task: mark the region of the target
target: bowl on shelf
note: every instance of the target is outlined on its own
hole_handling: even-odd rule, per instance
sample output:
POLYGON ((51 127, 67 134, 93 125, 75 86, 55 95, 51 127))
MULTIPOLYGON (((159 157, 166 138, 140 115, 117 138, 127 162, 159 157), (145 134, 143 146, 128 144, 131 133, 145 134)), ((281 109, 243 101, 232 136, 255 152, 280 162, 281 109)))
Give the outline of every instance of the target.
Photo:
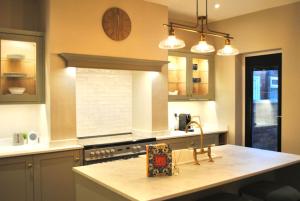
POLYGON ((174 90, 176 91, 169 91, 169 95, 178 95, 178 90, 174 90))
POLYGON ((7 57, 7 59, 12 60, 21 60, 25 59, 25 55, 19 54, 8 54, 7 57))
POLYGON ((12 87, 8 88, 8 89, 11 94, 17 95, 21 95, 24 94, 24 93, 26 89, 27 88, 19 87, 12 87))

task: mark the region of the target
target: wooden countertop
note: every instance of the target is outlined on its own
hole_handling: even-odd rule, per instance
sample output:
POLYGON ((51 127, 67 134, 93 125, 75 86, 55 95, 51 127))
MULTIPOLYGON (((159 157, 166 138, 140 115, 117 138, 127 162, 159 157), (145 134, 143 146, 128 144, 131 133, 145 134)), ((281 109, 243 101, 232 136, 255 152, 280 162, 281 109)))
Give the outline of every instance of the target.
POLYGON ((100 185, 122 196, 131 200, 142 201, 164 200, 199 191, 247 178, 274 170, 300 162, 300 156, 296 155, 262 150, 231 145, 225 145, 223 146, 213 147, 213 152, 222 158, 216 158, 214 163, 210 163, 206 161, 201 162, 200 166, 189 164, 179 166, 181 172, 178 176, 150 178, 146 177, 145 157, 126 160, 120 160, 111 162, 73 168, 74 172, 93 181, 96 185, 100 185))

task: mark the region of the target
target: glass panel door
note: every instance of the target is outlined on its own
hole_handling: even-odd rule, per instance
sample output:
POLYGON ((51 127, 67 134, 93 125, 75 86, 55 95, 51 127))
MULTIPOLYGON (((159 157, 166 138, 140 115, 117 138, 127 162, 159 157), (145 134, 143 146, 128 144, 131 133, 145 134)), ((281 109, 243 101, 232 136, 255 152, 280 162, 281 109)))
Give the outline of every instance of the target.
POLYGON ((169 60, 168 69, 168 88, 169 96, 186 96, 187 94, 187 85, 186 81, 187 65, 187 59, 186 57, 176 56, 168 56, 168 62, 169 60))
POLYGON ((11 96, 33 95, 37 95, 37 82, 36 78, 37 72, 37 65, 36 60, 37 50, 35 42, 30 42, 11 40, 0 40, 1 59, 0 72, 1 77, 0 88, 0 95, 11 96))
POLYGON ((275 151, 280 151, 281 147, 281 54, 274 54, 272 55, 266 55, 246 58, 246 66, 247 70, 246 79, 247 83, 246 84, 246 123, 246 145, 251 147, 275 151))
POLYGON ((204 96, 208 95, 209 89, 209 62, 207 59, 193 58, 192 59, 192 96, 204 96))

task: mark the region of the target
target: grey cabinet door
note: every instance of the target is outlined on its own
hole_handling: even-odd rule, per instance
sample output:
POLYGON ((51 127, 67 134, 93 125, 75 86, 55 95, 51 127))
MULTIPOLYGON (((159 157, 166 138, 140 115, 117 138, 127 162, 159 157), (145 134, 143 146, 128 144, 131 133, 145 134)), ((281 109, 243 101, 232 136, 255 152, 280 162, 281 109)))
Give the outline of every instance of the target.
POLYGON ((33 201, 33 175, 32 156, 24 157, 6 158, 0 159, 0 200, 7 201, 33 201))
POLYGON ((73 166, 79 166, 81 163, 80 157, 81 153, 81 150, 76 150, 72 151, 69 151, 52 153, 37 155, 34 156, 34 174, 35 178, 34 185, 34 201, 75 201, 75 187, 74 176, 72 170, 73 166))

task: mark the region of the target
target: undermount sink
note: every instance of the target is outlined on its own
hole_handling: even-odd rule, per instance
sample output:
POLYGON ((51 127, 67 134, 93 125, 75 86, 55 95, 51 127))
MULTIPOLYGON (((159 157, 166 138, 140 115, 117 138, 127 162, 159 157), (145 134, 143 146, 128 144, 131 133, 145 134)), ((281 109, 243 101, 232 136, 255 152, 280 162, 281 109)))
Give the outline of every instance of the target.
MULTIPOLYGON (((190 164, 194 164, 195 162, 194 163, 193 153, 193 149, 182 149, 180 150, 176 150, 172 151, 172 160, 173 164, 179 165, 190 164)), ((208 161, 209 159, 208 155, 205 153, 206 154, 201 154, 197 156, 199 162, 200 161, 208 161)), ((213 153, 213 148, 212 150, 212 155, 211 153, 212 159, 220 158, 222 157, 213 153)))

